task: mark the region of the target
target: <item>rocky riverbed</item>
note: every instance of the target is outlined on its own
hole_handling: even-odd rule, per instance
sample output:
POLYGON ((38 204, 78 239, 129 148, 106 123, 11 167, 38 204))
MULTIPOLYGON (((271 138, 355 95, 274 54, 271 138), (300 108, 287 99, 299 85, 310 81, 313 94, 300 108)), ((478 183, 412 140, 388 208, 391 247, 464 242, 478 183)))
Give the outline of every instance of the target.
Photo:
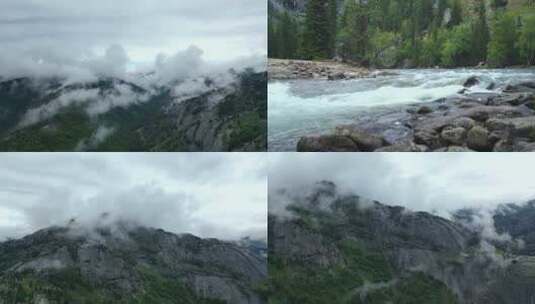
POLYGON ((269 59, 268 64, 269 80, 276 80, 309 79, 321 79, 336 80, 353 79, 371 77, 375 77, 387 72, 371 71, 368 69, 347 64, 335 61, 316 61, 296 60, 274 59, 269 59))
MULTIPOLYGON (((414 104, 386 109, 365 115, 353 123, 338 126, 332 134, 302 137, 297 144, 297 150, 303 152, 467 152, 471 151, 490 152, 524 152, 535 151, 535 80, 497 88, 489 87, 492 91, 475 93, 464 89, 456 95, 423 104, 414 104)), ((479 82, 479 79, 475 78, 465 83, 465 87, 469 87, 479 82)))

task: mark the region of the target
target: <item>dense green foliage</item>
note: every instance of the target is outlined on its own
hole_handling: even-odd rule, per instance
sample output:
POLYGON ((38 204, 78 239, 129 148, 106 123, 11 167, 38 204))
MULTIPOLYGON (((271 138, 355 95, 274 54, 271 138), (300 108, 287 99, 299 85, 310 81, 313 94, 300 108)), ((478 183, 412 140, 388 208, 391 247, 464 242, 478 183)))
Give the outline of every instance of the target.
POLYGON ((147 267, 141 267, 137 269, 144 286, 137 292, 127 296, 116 293, 107 286, 95 286, 84 280, 78 269, 72 268, 51 272, 44 277, 31 272, 7 276, 0 278, 0 298, 7 303, 34 303, 40 299, 47 299, 52 304, 110 304, 115 303, 148 304, 152 303, 179 304, 225 304, 225 301, 199 298, 178 279, 165 278, 147 267))
MULTIPOLYGON (((127 107, 116 107, 102 114, 90 116, 81 104, 64 108, 53 116, 27 126, 20 126, 20 122, 28 111, 53 101, 64 92, 56 91, 55 82, 47 80, 41 82, 23 79, 0 82, 0 142, 0 151, 177 151, 204 150, 209 144, 223 142, 217 148, 222 151, 233 150, 246 150, 263 151, 267 149, 267 103, 266 74, 247 70, 237 76, 236 90, 224 97, 221 103, 214 106, 211 96, 207 94, 184 101, 179 105, 173 104, 172 92, 168 89, 163 89, 145 102, 133 103, 127 107), (103 128, 110 130, 108 136, 98 141, 94 139, 103 128), (208 144, 196 140, 204 135, 214 137, 207 139, 208 144), (48 85, 49 81, 52 88, 45 89, 39 86, 48 85), (197 135, 199 128, 202 135, 197 135)), ((77 85, 85 89, 109 90, 117 79, 77 85)), ((144 90, 135 86, 132 90, 144 90)), ((68 89, 76 89, 79 87, 68 87, 68 89)))
POLYGON ((422 273, 416 272, 399 273, 388 261, 385 251, 375 247, 370 247, 370 242, 374 237, 365 231, 370 214, 357 207, 353 200, 344 201, 340 200, 332 204, 338 208, 342 208, 351 226, 351 234, 358 235, 358 239, 348 237, 348 229, 329 213, 290 205, 288 210, 294 214, 293 224, 298 231, 307 231, 322 241, 324 249, 329 247, 330 257, 325 256, 322 263, 314 262, 315 257, 304 257, 300 259, 286 256, 280 252, 271 252, 269 256, 269 279, 263 289, 271 304, 287 304, 292 303, 315 304, 331 303, 335 304, 356 303, 389 303, 414 304, 418 303, 435 304, 457 304, 457 298, 444 284, 422 273), (327 263, 337 257, 335 262, 327 263))
POLYGON ((271 7, 269 18, 269 56, 275 58, 330 59, 336 56, 348 62, 379 67, 432 67, 439 66, 448 67, 473 66, 485 63, 489 66, 499 67, 524 64, 533 65, 535 60, 535 5, 532 0, 504 1, 472 0, 468 1, 454 0, 402 0, 336 1, 308 0, 305 12, 291 14, 285 11, 281 13, 271 7))

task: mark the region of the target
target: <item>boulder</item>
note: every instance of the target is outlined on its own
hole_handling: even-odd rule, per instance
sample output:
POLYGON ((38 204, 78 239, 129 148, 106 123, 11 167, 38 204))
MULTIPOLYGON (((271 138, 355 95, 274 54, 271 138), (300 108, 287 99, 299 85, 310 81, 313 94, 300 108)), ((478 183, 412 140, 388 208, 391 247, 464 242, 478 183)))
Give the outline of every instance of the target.
POLYGON ((529 93, 510 93, 506 94, 502 94, 492 99, 493 103, 497 105, 508 104, 513 106, 517 106, 522 104, 532 99, 533 95, 529 93))
POLYGON ((496 152, 512 152, 514 151, 514 147, 513 146, 508 140, 504 139, 503 140, 499 140, 494 146, 493 151, 496 152))
POLYGON ((431 113, 433 111, 430 107, 426 106, 421 106, 423 107, 420 107, 417 111, 418 114, 425 115, 431 113))
POLYGON ((521 141, 516 144, 516 151, 521 152, 534 152, 535 150, 535 142, 527 142, 521 141))
POLYGON ((348 137, 355 142, 359 149, 359 151, 368 152, 372 152, 384 146, 384 141, 383 139, 368 132, 354 128, 341 126, 336 128, 336 135, 348 137))
POLYGON ((442 145, 439 134, 435 131, 430 129, 425 129, 423 130, 417 131, 414 136, 414 142, 417 144, 425 145, 426 146, 433 150, 440 148, 442 145))
POLYGON ((535 139, 535 116, 529 116, 527 117, 521 117, 508 119, 504 119, 504 123, 511 125, 513 136, 527 137, 531 139, 535 139))
POLYGON ((449 146, 445 152, 474 152, 474 150, 469 149, 465 147, 459 146, 449 146))
POLYGON ((463 86, 466 88, 472 87, 477 85, 481 82, 480 81, 479 77, 475 76, 471 76, 464 82, 463 86))
POLYGON ((454 119, 452 123, 454 127, 459 127, 469 130, 476 125, 476 122, 472 119, 468 117, 461 117, 454 119))
POLYGON ((480 126, 474 126, 467 134, 467 146, 471 149, 478 151, 490 151, 492 147, 489 139, 489 131, 484 128, 480 126))
POLYGON ((467 132, 465 128, 459 127, 447 127, 442 130, 441 135, 442 139, 444 139, 447 143, 455 145, 463 145, 465 141, 467 132))
POLYGON ((343 80, 347 78, 345 74, 340 72, 338 73, 331 74, 328 76, 328 80, 334 81, 335 80, 343 80))
POLYGON ((530 92, 535 93, 535 82, 525 82, 515 85, 508 85, 504 90, 504 92, 509 93, 515 93, 530 92))
POLYGON ((404 142, 400 142, 393 145, 392 145, 375 150, 375 152, 429 152, 429 150, 427 146, 414 144, 416 143, 413 142, 408 141, 404 142))
POLYGON ((508 129, 508 127, 512 125, 505 120, 503 119, 494 118, 490 118, 492 119, 488 119, 485 124, 486 128, 491 131, 503 131, 508 129))
POLYGON ((331 135, 324 135, 326 136, 312 137, 304 137, 300 139, 297 145, 297 151, 300 152, 357 152, 359 151, 358 147, 354 141, 347 136, 331 135))

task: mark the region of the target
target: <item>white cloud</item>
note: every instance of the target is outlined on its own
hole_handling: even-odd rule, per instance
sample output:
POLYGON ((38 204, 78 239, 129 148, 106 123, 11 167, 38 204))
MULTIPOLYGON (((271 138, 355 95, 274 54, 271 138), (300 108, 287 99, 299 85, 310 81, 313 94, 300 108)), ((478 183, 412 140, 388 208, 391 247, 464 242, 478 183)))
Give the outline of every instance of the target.
POLYGON ((136 70, 140 67, 151 63, 160 53, 173 54, 194 44, 203 50, 205 58, 211 62, 225 61, 256 54, 265 55, 267 48, 267 6, 265 1, 257 0, 200 0, 192 2, 186 1, 162 0, 156 2, 149 0, 98 0, 86 2, 62 0, 39 1, 33 0, 5 0, 0 3, 0 63, 3 75, 23 74, 28 72, 49 74, 53 72, 80 73, 77 62, 90 62, 91 71, 96 72, 108 71, 111 64, 113 73, 122 72, 126 63, 136 70), (130 60, 125 62, 127 53, 130 60))
MULTIPOLYGON (((274 153, 270 155, 270 193, 282 188, 302 189, 322 180, 334 181, 343 191, 350 192, 391 205, 400 205, 416 211, 433 212, 448 218, 450 212, 463 208, 479 208, 492 209, 503 203, 523 203, 535 197, 535 187, 533 183, 535 168, 535 156, 528 154, 480 154, 462 153, 458 154, 442 153, 437 154, 369 153, 356 153, 280 154, 274 153)), ((274 203, 270 208, 282 208, 274 203)))
POLYGON ((57 154, 7 153, 0 156, 0 185, 0 239, 7 237, 18 237, 52 225, 66 225, 70 219, 76 218, 77 222, 87 225, 97 222, 101 215, 107 212, 112 219, 134 221, 147 226, 162 228, 175 233, 191 233, 204 237, 213 237, 225 239, 235 239, 246 236, 266 238, 267 229, 267 170, 264 154, 174 153, 165 154, 155 153, 75 153, 57 154))

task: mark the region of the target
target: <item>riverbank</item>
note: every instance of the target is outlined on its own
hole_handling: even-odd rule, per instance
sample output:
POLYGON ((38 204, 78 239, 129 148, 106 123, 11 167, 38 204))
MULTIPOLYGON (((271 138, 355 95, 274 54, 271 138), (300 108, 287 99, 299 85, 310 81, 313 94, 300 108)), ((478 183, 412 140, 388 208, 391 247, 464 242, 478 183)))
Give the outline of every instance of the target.
MULTIPOLYGON (((495 91, 479 92, 471 92, 468 88, 459 94, 423 104, 410 104, 388 111, 360 117, 355 123, 339 125, 333 133, 325 135, 301 137, 297 145, 297 150, 303 152, 423 152, 467 152, 471 151, 492 152, 535 151, 535 80, 491 89, 495 91)), ((465 83, 469 88, 473 83, 465 83)))
POLYGON ((387 72, 374 71, 362 67, 358 67, 344 63, 335 61, 315 61, 299 60, 277 59, 268 59, 268 74, 270 80, 285 80, 308 79, 342 80, 371 77, 375 77, 387 72))

